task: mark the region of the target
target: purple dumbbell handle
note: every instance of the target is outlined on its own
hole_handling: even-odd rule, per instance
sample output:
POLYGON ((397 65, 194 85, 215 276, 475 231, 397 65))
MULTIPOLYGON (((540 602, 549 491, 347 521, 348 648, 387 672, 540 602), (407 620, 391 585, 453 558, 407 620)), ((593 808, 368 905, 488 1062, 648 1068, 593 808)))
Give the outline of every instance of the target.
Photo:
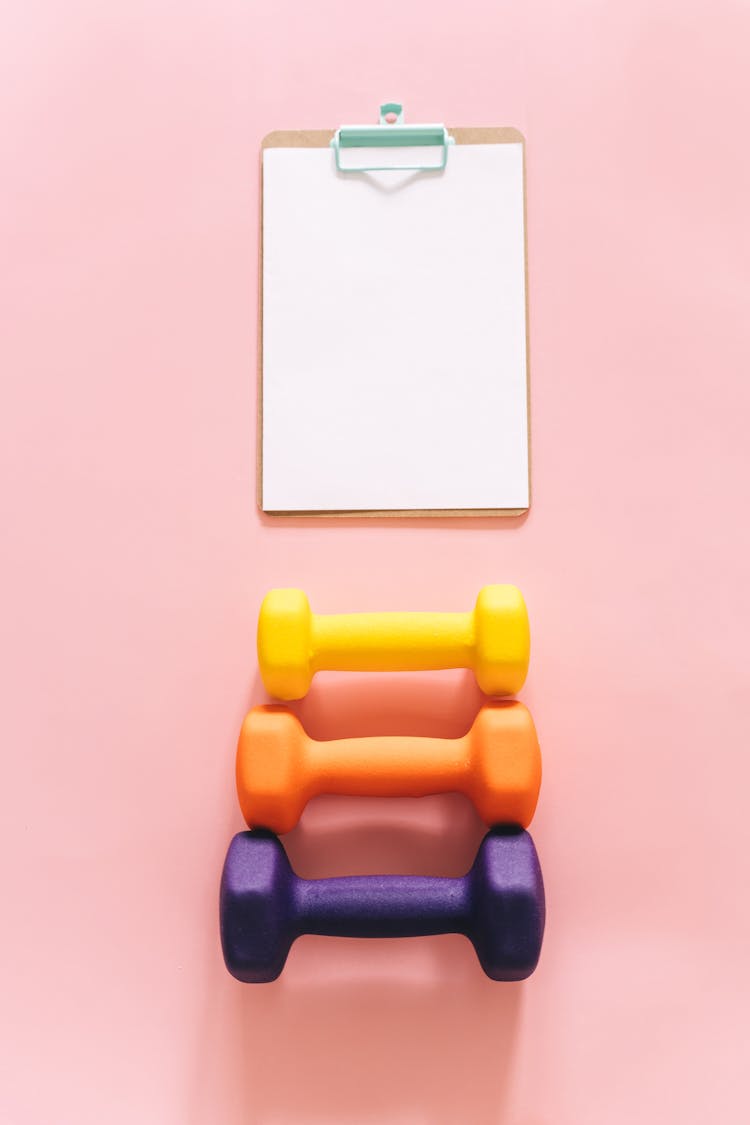
POLYGON ((466 933, 469 922, 470 902, 469 875, 462 878, 446 878, 390 875, 386 876, 362 876, 307 880, 295 877, 292 898, 297 932, 341 937, 411 937, 451 932, 466 933))

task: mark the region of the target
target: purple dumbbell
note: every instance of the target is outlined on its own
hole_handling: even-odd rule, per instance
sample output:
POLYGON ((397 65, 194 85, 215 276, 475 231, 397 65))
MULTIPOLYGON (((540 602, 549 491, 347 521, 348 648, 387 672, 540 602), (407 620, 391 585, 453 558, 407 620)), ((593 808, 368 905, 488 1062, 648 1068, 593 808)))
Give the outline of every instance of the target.
POLYGON ((545 917, 544 883, 531 835, 520 829, 495 829, 484 837, 471 870, 461 878, 383 875, 306 880, 295 876, 280 840, 268 833, 244 832, 233 837, 224 865, 220 896, 221 941, 227 968, 238 980, 251 983, 270 982, 280 976, 293 941, 303 933, 351 937, 405 937, 454 932, 464 934, 473 942, 484 972, 494 980, 522 980, 533 972, 540 953, 545 917))

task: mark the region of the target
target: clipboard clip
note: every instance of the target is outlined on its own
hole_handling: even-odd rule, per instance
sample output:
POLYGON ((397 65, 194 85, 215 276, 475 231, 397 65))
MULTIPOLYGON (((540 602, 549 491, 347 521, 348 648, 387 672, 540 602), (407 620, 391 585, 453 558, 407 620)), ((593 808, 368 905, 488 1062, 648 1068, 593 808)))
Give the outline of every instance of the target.
POLYGON ((337 170, 341 172, 386 171, 428 171, 442 170, 446 166, 449 146, 455 142, 443 124, 409 125, 404 123, 403 106, 397 103, 384 103, 380 107, 378 124, 343 126, 336 130, 330 144, 334 151, 337 170), (409 163, 366 163, 342 161, 342 150, 359 149, 392 149, 397 148, 416 149, 427 148, 439 149, 438 159, 433 162, 418 161, 415 154, 409 153, 409 163))

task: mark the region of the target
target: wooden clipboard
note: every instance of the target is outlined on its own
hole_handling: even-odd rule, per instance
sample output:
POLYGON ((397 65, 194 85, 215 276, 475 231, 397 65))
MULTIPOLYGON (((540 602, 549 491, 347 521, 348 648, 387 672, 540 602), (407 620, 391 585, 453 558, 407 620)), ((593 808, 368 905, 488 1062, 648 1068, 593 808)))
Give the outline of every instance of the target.
POLYGON ((263 280, 264 276, 263 231, 263 151, 275 148, 329 148, 335 135, 336 130, 277 130, 266 135, 261 144, 260 173, 258 314, 256 500, 259 509, 266 515, 274 518, 349 519, 485 517, 518 517, 528 511, 531 505, 531 427, 530 414, 528 260, 525 139, 520 131, 512 127, 460 127, 449 130, 457 145, 476 145, 521 144, 523 166, 523 235, 526 359, 526 405, 528 456, 528 505, 524 507, 502 508, 455 508, 316 510, 288 510, 276 511, 263 508, 263 280))

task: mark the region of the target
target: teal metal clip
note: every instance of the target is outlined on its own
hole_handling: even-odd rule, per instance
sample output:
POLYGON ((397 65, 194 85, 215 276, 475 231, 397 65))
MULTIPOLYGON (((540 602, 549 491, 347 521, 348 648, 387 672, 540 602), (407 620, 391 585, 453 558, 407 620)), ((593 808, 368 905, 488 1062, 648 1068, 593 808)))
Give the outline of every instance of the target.
POLYGON ((379 121, 378 125, 363 125, 343 126, 337 129, 330 143, 334 151, 337 169, 342 172, 382 171, 386 170, 413 171, 443 170, 447 162, 448 147, 455 142, 444 125, 435 124, 421 125, 408 125, 404 123, 403 107, 396 103, 386 103, 380 106, 379 121), (368 148, 374 149, 399 147, 414 148, 432 147, 441 149, 440 158, 434 163, 376 164, 342 163, 341 154, 344 149, 368 148))

